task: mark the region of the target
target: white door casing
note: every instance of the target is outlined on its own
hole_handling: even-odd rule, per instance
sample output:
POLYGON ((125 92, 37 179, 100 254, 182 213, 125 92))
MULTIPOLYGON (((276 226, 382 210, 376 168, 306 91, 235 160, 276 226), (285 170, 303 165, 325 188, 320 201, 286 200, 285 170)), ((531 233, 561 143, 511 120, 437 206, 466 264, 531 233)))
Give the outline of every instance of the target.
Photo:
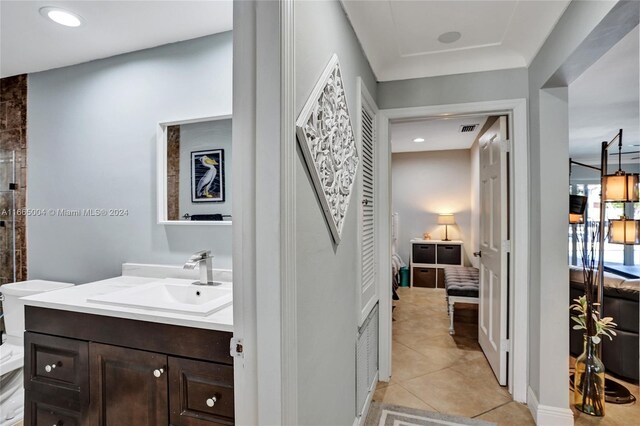
POLYGON ((511 266, 509 272, 513 286, 509 294, 511 308, 509 314, 510 346, 512 350, 509 354, 509 389, 515 401, 526 403, 528 395, 529 338, 528 334, 530 261, 529 232, 529 160, 527 99, 521 98, 464 103, 382 109, 378 113, 378 133, 376 158, 376 180, 378 199, 376 211, 379 226, 378 243, 378 276, 380 305, 379 374, 381 381, 390 381, 391 372, 392 335, 391 264, 391 152, 389 126, 391 120, 416 117, 435 116, 445 117, 455 114, 509 115, 510 127, 512 143, 510 157, 510 204, 511 218, 509 225, 513 249, 510 255, 511 266))
POLYGON ((376 196, 375 175, 375 150, 377 132, 376 125, 376 116, 378 109, 361 78, 357 78, 357 85, 358 100, 356 115, 357 119, 356 132, 358 151, 362 160, 360 169, 358 186, 360 191, 360 197, 359 201, 358 246, 360 262, 358 286, 356 295, 358 319, 358 326, 361 326, 366 319, 378 300, 378 294, 376 258, 377 247, 375 209, 376 196))
POLYGON ((507 267, 509 246, 508 237, 508 193, 507 154, 508 150, 507 117, 502 116, 480 137, 480 248, 481 256, 479 264, 480 285, 479 294, 478 337, 479 343, 501 386, 507 385, 507 361, 508 343, 507 339, 508 311, 508 273, 507 267))

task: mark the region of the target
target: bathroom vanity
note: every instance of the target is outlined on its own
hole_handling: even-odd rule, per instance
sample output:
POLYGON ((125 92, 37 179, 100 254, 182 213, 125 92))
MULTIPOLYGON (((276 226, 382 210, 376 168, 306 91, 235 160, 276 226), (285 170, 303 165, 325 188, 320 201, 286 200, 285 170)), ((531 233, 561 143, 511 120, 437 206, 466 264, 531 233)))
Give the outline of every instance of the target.
MULTIPOLYGON (((207 425, 234 425, 233 359, 229 353, 232 336, 232 309, 229 305, 210 314, 194 314, 126 307, 92 301, 100 297, 116 294, 131 295, 133 291, 157 283, 158 279, 137 277, 120 277, 110 280, 78 286, 27 300, 25 323, 25 425, 207 425)), ((170 285, 182 285, 184 291, 201 293, 206 288, 189 284, 186 280, 172 280, 170 285)))

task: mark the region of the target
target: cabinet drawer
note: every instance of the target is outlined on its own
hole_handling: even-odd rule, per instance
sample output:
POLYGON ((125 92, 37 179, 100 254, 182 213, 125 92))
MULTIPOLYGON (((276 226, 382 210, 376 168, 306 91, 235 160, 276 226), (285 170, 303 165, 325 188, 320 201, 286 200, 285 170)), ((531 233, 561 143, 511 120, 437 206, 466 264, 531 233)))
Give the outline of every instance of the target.
POLYGON ((25 336, 25 389, 46 394, 54 394, 58 396, 68 398, 75 401, 88 400, 88 346, 87 342, 70 339, 27 332, 25 336))
POLYGON ((413 267, 413 286, 418 287, 423 287, 436 288, 436 268, 427 268, 413 267))
POLYGON ((435 244, 413 244, 412 262, 415 263, 432 264, 436 263, 435 244))
POLYGON ((445 245, 438 244, 437 249, 437 264, 442 264, 461 265, 461 245, 445 245))
POLYGON ((171 424, 177 426, 222 425, 234 425, 234 417, 233 366, 169 357, 169 371, 170 417, 171 424))
POLYGON ((25 425, 42 426, 49 426, 53 425, 66 426, 80 426, 82 423, 80 413, 64 409, 32 399, 30 393, 26 393, 25 425))

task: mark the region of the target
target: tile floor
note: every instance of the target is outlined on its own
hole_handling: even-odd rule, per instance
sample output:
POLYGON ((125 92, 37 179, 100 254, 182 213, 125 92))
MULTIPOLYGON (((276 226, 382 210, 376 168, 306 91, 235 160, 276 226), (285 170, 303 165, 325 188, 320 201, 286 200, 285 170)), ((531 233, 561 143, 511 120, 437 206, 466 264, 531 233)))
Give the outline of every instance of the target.
POLYGON ((453 337, 448 334, 449 320, 447 313, 444 289, 399 288, 400 301, 395 302, 393 329, 393 376, 389 383, 380 382, 372 399, 376 401, 469 417, 474 417, 504 425, 535 425, 527 407, 512 401, 507 389, 499 386, 477 342, 477 305, 456 305, 456 333, 453 337))
MULTIPOLYGON (((399 288, 400 301, 395 302, 393 329, 393 376, 389 383, 379 382, 373 399, 377 401, 450 414, 477 418, 507 426, 526 426, 535 424, 527 406, 513 401, 505 388, 499 386, 477 342, 477 305, 456 305, 456 336, 448 335, 449 320, 446 310, 445 294, 443 289, 409 288, 399 288)), ((602 418, 593 418, 574 411, 576 426, 623 426, 640 425, 640 404, 630 405, 606 404, 607 414, 602 418)), ((625 383, 635 396, 639 396, 638 385, 625 383)))

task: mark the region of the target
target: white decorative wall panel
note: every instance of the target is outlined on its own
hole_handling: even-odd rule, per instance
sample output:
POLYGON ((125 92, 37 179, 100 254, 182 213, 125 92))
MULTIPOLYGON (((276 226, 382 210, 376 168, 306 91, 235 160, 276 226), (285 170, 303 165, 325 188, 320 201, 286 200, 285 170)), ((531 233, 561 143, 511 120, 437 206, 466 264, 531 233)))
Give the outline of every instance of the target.
POLYGON ((359 162, 354 135, 348 110, 344 84, 337 56, 334 53, 296 122, 298 139, 334 240, 338 245, 341 237, 344 220, 348 209, 359 162))

